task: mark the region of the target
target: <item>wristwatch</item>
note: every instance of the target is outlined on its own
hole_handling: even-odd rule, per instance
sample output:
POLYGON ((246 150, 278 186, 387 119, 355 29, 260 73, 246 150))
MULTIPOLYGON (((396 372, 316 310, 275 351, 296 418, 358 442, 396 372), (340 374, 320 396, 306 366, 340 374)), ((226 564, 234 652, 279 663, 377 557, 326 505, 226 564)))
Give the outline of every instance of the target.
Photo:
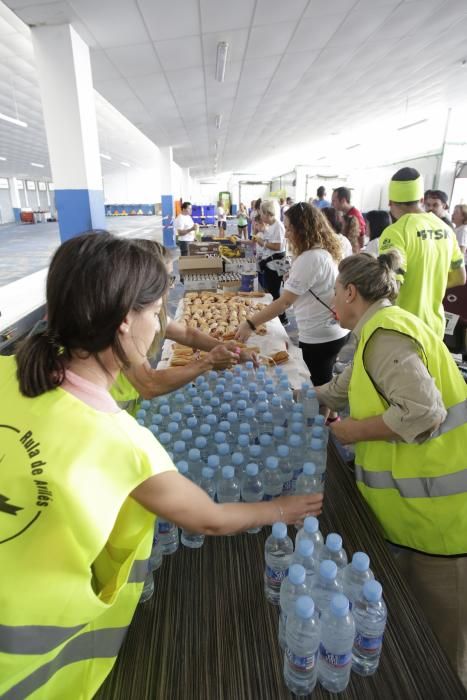
POLYGON ((252 331, 254 331, 256 330, 256 326, 255 325, 250 319, 246 319, 246 322, 249 326, 252 331))

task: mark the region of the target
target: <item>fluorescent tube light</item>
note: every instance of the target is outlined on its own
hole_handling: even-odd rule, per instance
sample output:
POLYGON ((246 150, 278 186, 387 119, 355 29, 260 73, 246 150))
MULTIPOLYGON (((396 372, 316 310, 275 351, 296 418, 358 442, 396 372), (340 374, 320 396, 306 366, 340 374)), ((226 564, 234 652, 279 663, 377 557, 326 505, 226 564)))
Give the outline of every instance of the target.
POLYGON ((228 42, 219 42, 217 46, 217 57, 216 64, 215 79, 220 82, 224 82, 226 65, 229 46, 228 42))
POLYGON ((13 124, 19 126, 26 128, 29 127, 27 123, 19 119, 11 117, 2 113, 0 113, 0 119, 13 124))
POLYGON ((32 162, 29 164, 35 167, 42 168, 46 167, 42 164, 36 163, 35 162, 32 162))
POLYGON ((222 114, 218 114, 217 116, 216 114, 215 123, 216 129, 220 129, 222 121, 222 114))
POLYGON ((130 164, 128 162, 122 161, 120 164, 126 167, 130 167, 130 164))
POLYGON ((2 157, 0 155, 0 161, 6 161, 7 159, 8 158, 2 157))
POLYGON ((402 126, 397 129, 399 131, 411 128, 420 124, 427 122, 429 120, 426 118, 419 120, 402 126))
POLYGON ((101 158, 108 160, 112 160, 113 159, 109 156, 105 154, 99 153, 101 154, 99 154, 101 158))
POLYGON ((346 147, 346 150, 351 150, 361 146, 361 144, 359 143, 355 144, 354 144, 348 147, 346 147))

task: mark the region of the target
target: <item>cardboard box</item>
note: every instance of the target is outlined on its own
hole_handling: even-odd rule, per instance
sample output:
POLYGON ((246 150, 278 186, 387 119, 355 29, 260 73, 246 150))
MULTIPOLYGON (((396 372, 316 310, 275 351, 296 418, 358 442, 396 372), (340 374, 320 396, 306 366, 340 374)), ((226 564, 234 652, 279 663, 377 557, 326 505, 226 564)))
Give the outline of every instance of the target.
POLYGON ((233 272, 241 274, 256 274, 256 260, 249 258, 235 258, 231 259, 223 257, 224 265, 224 272, 233 272))
POLYGON ((208 257, 200 255, 193 256, 181 256, 178 261, 179 271, 182 277, 184 272, 191 272, 199 274, 206 273, 222 273, 223 269, 222 259, 219 257, 208 257))
POLYGON ((189 256, 195 256, 218 255, 218 250, 219 244, 216 242, 197 242, 193 243, 189 243, 189 256))

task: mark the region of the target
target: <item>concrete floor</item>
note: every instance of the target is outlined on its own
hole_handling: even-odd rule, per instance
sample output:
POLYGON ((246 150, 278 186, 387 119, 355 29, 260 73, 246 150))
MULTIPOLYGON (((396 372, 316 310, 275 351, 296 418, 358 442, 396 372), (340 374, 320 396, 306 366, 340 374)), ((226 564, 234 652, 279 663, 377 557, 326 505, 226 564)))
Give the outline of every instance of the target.
MULTIPOLYGON (((0 287, 27 276, 48 266, 51 256, 60 243, 58 223, 44 223, 42 224, 5 224, 0 227, 0 287)), ((115 234, 132 237, 152 238, 162 242, 162 235, 161 216, 137 217, 115 217, 106 219, 107 229, 115 234)))

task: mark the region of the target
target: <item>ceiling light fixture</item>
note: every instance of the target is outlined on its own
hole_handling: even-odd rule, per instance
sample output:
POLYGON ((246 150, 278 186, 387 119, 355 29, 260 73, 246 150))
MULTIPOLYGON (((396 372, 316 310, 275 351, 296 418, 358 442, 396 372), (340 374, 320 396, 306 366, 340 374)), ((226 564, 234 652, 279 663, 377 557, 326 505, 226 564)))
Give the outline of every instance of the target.
POLYGON ((321 161, 327 158, 328 157, 324 155, 322 156, 316 160, 321 161))
POLYGON ((0 113, 0 119, 13 124, 19 126, 26 128, 29 127, 27 123, 19 119, 11 117, 2 113, 0 113))
POLYGON ((217 55, 215 75, 215 79, 220 82, 224 82, 226 66, 229 47, 229 44, 226 42, 219 42, 217 46, 217 55))
POLYGON ((361 144, 359 143, 355 144, 354 144, 348 147, 346 147, 346 150, 351 150, 361 146, 361 144))
POLYGON ((35 167, 42 168, 46 167, 42 164, 40 164, 35 162, 32 162, 29 164, 35 167))
POLYGON ((122 165, 126 167, 130 167, 130 164, 128 162, 122 161, 121 164, 122 165))
POLYGON ((5 161, 8 159, 5 157, 1 157, 0 155, 0 161, 5 161))
POLYGON ((112 160, 112 158, 108 155, 100 153, 100 157, 106 160, 112 160))
POLYGON ((411 128, 420 124, 427 122, 429 120, 426 118, 419 120, 402 126, 397 128, 398 132, 399 131, 411 128))
POLYGON ((220 129, 222 121, 222 114, 217 114, 215 119, 215 123, 216 129, 220 129))

